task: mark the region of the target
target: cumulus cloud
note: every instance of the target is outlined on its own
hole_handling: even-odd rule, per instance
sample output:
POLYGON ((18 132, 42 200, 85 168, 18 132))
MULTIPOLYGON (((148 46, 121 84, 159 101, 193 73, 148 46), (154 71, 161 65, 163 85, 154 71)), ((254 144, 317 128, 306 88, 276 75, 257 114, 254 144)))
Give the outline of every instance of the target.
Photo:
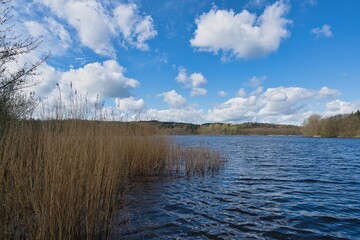
POLYGON ((195 109, 191 107, 185 107, 187 108, 177 109, 164 109, 160 110, 156 109, 150 109, 144 114, 143 115, 144 118, 148 120, 169 121, 193 123, 203 123, 207 121, 206 116, 206 115, 203 110, 195 109))
POLYGON ((75 29, 80 41, 84 46, 88 47, 98 54, 113 56, 115 53, 113 42, 117 39, 121 39, 124 45, 129 45, 141 50, 148 50, 150 46, 145 42, 157 35, 151 16, 142 16, 137 7, 134 3, 124 3, 118 2, 111 11, 112 7, 107 7, 106 4, 95 0, 88 1, 52 0, 40 0, 38 1, 46 6, 58 17, 66 21, 69 25, 75 29))
POLYGON ((54 12, 67 21, 70 25, 76 29, 81 42, 86 46, 94 50, 98 54, 109 55, 114 54, 114 49, 111 40, 111 36, 114 32, 112 25, 111 17, 106 12, 102 4, 96 1, 59 1, 64 3, 60 5, 54 3, 54 1, 48 1, 44 1, 54 12))
POLYGON ((331 116, 339 114, 346 114, 357 111, 359 108, 360 110, 360 102, 348 102, 337 99, 336 100, 329 102, 326 105, 326 110, 324 113, 325 116, 331 116))
POLYGON ((137 101, 132 95, 131 97, 125 98, 116 98, 115 101, 116 106, 119 110, 127 112, 138 112, 142 111, 145 107, 145 103, 143 99, 138 99, 137 101))
POLYGON ((137 48, 143 50, 148 50, 149 47, 146 41, 153 38, 157 35, 157 31, 154 29, 153 20, 151 16, 147 16, 143 17, 140 15, 136 5, 133 2, 128 4, 121 4, 114 9, 114 14, 117 25, 121 31, 124 38, 128 43, 137 48))
POLYGON ((268 88, 263 95, 263 96, 267 101, 272 102, 294 101, 296 101, 308 99, 313 98, 317 95, 315 91, 304 88, 296 87, 287 87, 289 88, 282 87, 278 87, 276 88, 268 88))
POLYGON ((192 89, 191 90, 191 96, 206 95, 207 91, 206 89, 202 88, 199 87, 207 83, 207 81, 203 74, 195 72, 190 75, 187 74, 187 70, 183 68, 181 68, 176 79, 177 82, 182 84, 183 87, 192 89))
POLYGON ((60 71, 46 64, 40 65, 39 70, 40 74, 36 77, 39 84, 29 88, 29 91, 34 91, 39 96, 43 98, 49 97, 53 95, 57 95, 57 83, 63 93, 67 97, 71 90, 76 90, 80 93, 88 95, 89 99, 95 101, 96 97, 103 98, 109 97, 110 98, 125 98, 131 96, 130 91, 140 85, 138 81, 134 79, 125 76, 125 69, 114 60, 108 60, 102 63, 97 62, 88 64, 83 67, 76 69, 71 69, 67 71, 60 71), (69 88, 71 84, 72 89, 69 88))
POLYGON ((327 87, 322 87, 319 92, 319 97, 322 98, 334 98, 339 96, 340 94, 340 92, 339 91, 335 89, 331 89, 327 87))
POLYGON ((213 122, 220 122, 239 121, 243 121, 250 118, 255 115, 257 100, 257 96, 251 96, 247 98, 245 97, 240 97, 232 98, 223 103, 208 111, 208 119, 213 122))
POLYGON ((331 30, 331 26, 326 24, 324 24, 321 28, 319 27, 313 28, 311 31, 311 33, 317 37, 324 37, 329 38, 333 36, 333 34, 331 30))
POLYGON ((120 65, 114 60, 108 60, 102 63, 97 62, 88 64, 81 68, 75 69, 71 69, 68 71, 63 73, 61 81, 63 83, 72 83, 75 89, 79 89, 86 92, 91 96, 96 96, 97 94, 103 97, 127 97, 131 95, 130 90, 139 86, 139 82, 137 80, 130 78, 124 76, 125 68, 120 65))
POLYGON ((213 8, 207 13, 202 14, 196 21, 197 29, 195 30, 194 37, 190 40, 191 46, 201 51, 213 52, 217 55, 220 50, 225 56, 229 55, 236 58, 245 58, 245 59, 265 56, 272 52, 276 51, 279 47, 282 40, 290 36, 290 32, 286 28, 290 21, 284 17, 290 7, 283 1, 278 1, 273 4, 266 7, 262 15, 258 16, 245 10, 236 14, 233 10, 221 10, 213 8))
POLYGON ((314 112, 318 112, 319 109, 315 109, 314 103, 317 102, 316 106, 321 105, 326 108, 325 114, 330 115, 355 111, 360 108, 360 102, 344 102, 340 100, 334 100, 329 102, 325 105, 322 101, 333 98, 334 94, 321 94, 325 92, 330 93, 338 92, 336 90, 325 87, 317 90, 295 87, 279 87, 275 88, 269 88, 257 95, 247 95, 231 98, 207 110, 198 109, 194 106, 185 104, 185 99, 173 90, 169 92, 158 95, 163 96, 165 101, 169 102, 170 109, 149 109, 143 112, 142 117, 148 120, 174 121, 200 123, 211 122, 244 122, 248 121, 259 122, 266 122, 292 124, 300 125, 304 119, 314 112), (172 104, 177 107, 171 107, 172 104))
POLYGON ((281 123, 298 123, 302 121, 306 115, 309 108, 309 101, 314 101, 320 99, 330 99, 337 95, 339 91, 325 87, 324 87, 319 90, 314 90, 296 87, 279 87, 275 88, 269 88, 264 92, 258 94, 260 95, 247 95, 243 89, 240 89, 240 93, 237 97, 232 98, 208 111, 208 120, 211 121, 229 122, 254 121, 267 121, 281 123))
POLYGON ((174 109, 178 109, 182 108, 186 106, 186 99, 181 95, 174 90, 173 90, 159 94, 158 95, 158 96, 162 96, 165 103, 166 102, 169 106, 169 107, 174 109))
POLYGON ((199 86, 207 83, 206 78, 200 73, 192 73, 189 77, 187 74, 187 70, 183 68, 179 70, 179 73, 177 77, 176 76, 176 81, 183 84, 184 87, 191 88, 199 87, 199 86))

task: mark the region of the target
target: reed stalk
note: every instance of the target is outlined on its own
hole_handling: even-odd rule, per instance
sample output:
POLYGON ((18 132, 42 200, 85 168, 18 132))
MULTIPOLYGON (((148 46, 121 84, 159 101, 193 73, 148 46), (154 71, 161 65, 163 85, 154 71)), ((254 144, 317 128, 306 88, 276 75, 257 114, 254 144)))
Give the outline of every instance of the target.
POLYGON ((105 239, 109 238, 113 226, 115 210, 119 209, 121 205, 121 196, 128 187, 132 180, 138 176, 144 176, 175 173, 198 174, 215 171, 222 166, 223 160, 218 153, 205 148, 187 149, 172 145, 165 136, 157 136, 154 127, 145 123, 141 124, 75 120, 54 120, 52 121, 18 121, 10 124, 0 141, 0 239, 91 239, 96 238, 105 239))

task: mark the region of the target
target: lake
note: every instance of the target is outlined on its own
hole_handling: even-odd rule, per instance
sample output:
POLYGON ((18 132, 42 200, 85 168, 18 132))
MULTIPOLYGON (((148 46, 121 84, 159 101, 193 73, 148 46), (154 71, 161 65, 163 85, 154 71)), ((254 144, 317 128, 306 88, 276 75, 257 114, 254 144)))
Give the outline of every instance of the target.
POLYGON ((121 239, 360 239, 360 139, 339 139, 269 136, 175 136, 170 138, 181 145, 190 146, 201 145, 216 149, 229 159, 218 175, 201 177, 153 178, 138 180, 126 197, 126 212, 128 221, 121 231, 121 239))

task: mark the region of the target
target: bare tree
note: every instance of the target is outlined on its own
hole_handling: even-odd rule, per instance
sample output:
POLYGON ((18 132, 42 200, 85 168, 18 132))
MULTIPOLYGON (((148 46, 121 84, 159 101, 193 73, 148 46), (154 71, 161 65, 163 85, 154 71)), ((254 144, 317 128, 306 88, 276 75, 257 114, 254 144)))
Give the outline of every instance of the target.
POLYGON ((304 122, 302 132, 303 130, 303 135, 308 136, 314 136, 321 135, 321 121, 322 119, 320 115, 316 114, 313 114, 307 118, 304 122))
POLYGON ((19 58, 24 55, 32 53, 42 43, 42 37, 34 38, 30 36, 24 36, 15 32, 15 25, 10 21, 13 17, 12 12, 13 8, 10 4, 11 0, 0 0, 0 132, 6 122, 7 122, 11 119, 18 119, 27 116, 35 106, 35 102, 34 93, 27 93, 22 89, 34 85, 33 78, 37 73, 37 68, 49 58, 50 54, 46 54, 37 61, 33 63, 27 62, 23 64, 19 63, 19 58), (12 70, 9 68, 10 64, 14 64, 17 66, 16 70, 12 70))

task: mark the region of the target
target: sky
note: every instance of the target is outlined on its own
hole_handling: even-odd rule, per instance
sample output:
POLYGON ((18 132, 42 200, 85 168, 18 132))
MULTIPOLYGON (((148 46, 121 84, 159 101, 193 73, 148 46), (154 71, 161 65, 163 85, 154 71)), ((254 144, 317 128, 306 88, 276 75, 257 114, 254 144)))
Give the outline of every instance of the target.
POLYGON ((44 101, 51 102, 59 98, 59 91, 64 99, 74 91, 87 98, 89 102, 104 101, 104 109, 112 109, 123 120, 153 120, 197 123, 216 122, 238 123, 247 122, 264 122, 301 125, 308 116, 315 113, 325 117, 340 114, 350 113, 360 108, 360 16, 360 0, 339 1, 335 0, 184 0, 116 0, 112 1, 98 0, 71 1, 67 0, 12 0, 16 31, 25 36, 42 37, 43 42, 32 54, 20 57, 19 62, 32 62, 38 60, 44 53, 51 52, 51 59, 39 67, 36 79, 38 84, 28 89, 44 101))

